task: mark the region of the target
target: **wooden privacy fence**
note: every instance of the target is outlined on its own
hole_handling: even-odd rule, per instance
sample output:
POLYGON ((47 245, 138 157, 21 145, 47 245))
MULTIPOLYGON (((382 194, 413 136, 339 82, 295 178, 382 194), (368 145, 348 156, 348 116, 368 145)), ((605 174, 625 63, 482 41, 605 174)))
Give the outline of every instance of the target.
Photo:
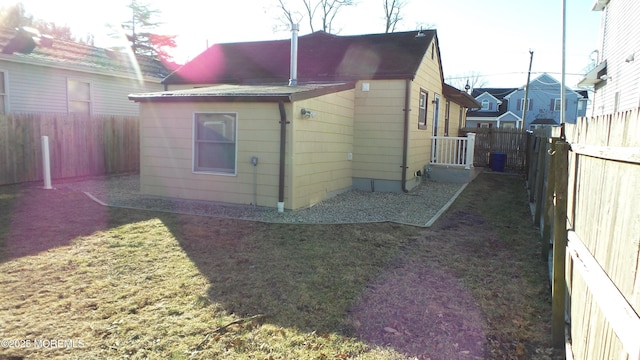
POLYGON ((131 172, 139 171, 139 118, 112 116, 94 116, 90 117, 64 114, 18 114, 0 115, 0 184, 8 184, 43 180, 41 136, 49 136, 52 178, 63 178, 131 172))
POLYGON ((567 353, 576 359, 640 359, 640 235, 640 110, 590 118, 580 118, 576 125, 566 125, 566 142, 561 137, 541 138, 538 156, 537 170, 529 171, 528 185, 533 192, 540 176, 546 178, 539 190, 543 195, 533 197, 542 229, 543 252, 547 253, 549 242, 553 243, 551 254, 552 284, 552 331, 554 346, 561 348, 567 347, 567 353))
POLYGON ((505 168, 511 170, 521 171, 525 169, 525 158, 527 146, 526 143, 526 134, 519 129, 491 128, 464 128, 460 130, 460 136, 466 136, 467 133, 476 133, 474 152, 474 166, 485 167, 489 165, 491 152, 497 152, 506 153, 507 157, 506 159, 505 168))

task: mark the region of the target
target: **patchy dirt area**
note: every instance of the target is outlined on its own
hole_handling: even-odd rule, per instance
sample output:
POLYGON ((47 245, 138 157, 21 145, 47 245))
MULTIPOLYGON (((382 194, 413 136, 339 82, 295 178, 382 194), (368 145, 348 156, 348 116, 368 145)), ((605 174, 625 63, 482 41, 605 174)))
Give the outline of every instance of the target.
POLYGON ((550 349, 550 300, 545 263, 542 259, 537 239, 537 231, 531 224, 522 182, 519 178, 495 175, 484 175, 471 184, 452 208, 431 228, 423 231, 367 290, 350 314, 349 319, 356 334, 369 342, 394 348, 416 359, 561 359, 563 355, 550 349))
POLYGON ((36 186, 27 186, 21 187, 13 186, 18 189, 12 202, 8 232, 2 235, 5 239, 3 259, 7 260, 34 254, 61 246, 68 245, 75 238, 92 234, 96 231, 107 229, 109 220, 108 209, 88 199, 84 193, 67 190, 46 190, 36 186))
POLYGON ((546 264, 539 252, 537 229, 532 226, 522 179, 517 177, 483 174, 467 187, 449 211, 428 230, 395 224, 307 225, 255 223, 237 220, 106 208, 90 200, 85 194, 70 190, 47 191, 32 187, 0 192, 0 241, 5 246, 0 266, 0 284, 6 289, 24 288, 22 295, 8 290, 0 300, 0 310, 22 312, 15 322, 0 324, 0 332, 10 330, 13 336, 62 334, 69 337, 82 337, 93 346, 82 351, 50 355, 90 357, 184 357, 185 351, 198 347, 210 329, 256 313, 268 315, 266 323, 232 331, 201 347, 198 359, 214 354, 222 358, 313 359, 329 357, 371 359, 562 359, 550 349, 550 300, 546 264), (40 289, 29 287, 37 277, 51 279, 40 289), (51 313, 46 320, 26 317, 43 311, 51 313))

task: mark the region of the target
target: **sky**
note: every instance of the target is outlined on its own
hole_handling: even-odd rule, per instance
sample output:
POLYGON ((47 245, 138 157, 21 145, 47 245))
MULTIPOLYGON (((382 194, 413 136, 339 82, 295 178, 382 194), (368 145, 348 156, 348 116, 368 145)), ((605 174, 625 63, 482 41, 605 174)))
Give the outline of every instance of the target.
MULTIPOLYGON (((532 79, 545 71, 560 81, 562 66, 562 0, 408 0, 402 12, 403 19, 397 26, 396 31, 410 31, 425 28, 435 28, 438 34, 444 77, 454 85, 471 73, 478 74, 486 87, 519 87, 526 84, 531 49, 533 53, 532 79)), ((193 58, 215 43, 285 39, 290 38, 290 32, 284 28, 279 31, 273 30, 280 12, 277 7, 277 0, 138 0, 161 12, 156 19, 163 24, 155 30, 159 34, 176 35, 177 47, 173 53, 175 62, 182 63, 193 58)), ((110 47, 115 41, 108 37, 107 24, 117 25, 130 19, 129 0, 19 0, 25 7, 26 12, 34 17, 70 27, 73 34, 81 38, 90 33, 95 36, 96 46, 110 47)), ((591 11, 594 0, 566 0, 566 84, 574 88, 591 61, 590 55, 599 45, 601 12, 591 11)), ((333 26, 338 35, 354 35, 384 32, 383 0, 356 0, 357 6, 342 9, 334 21, 333 26)), ((304 17, 300 24, 300 36, 312 32, 304 17)), ((0 7, 14 4, 15 0, 0 0, 0 7)), ((292 5, 302 0, 285 0, 292 5)))

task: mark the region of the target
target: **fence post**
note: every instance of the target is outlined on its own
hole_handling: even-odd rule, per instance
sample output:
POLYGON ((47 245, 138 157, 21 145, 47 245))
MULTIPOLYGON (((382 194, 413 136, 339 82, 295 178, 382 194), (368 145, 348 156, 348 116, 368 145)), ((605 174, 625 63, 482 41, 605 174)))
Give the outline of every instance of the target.
MULTIPOLYGON (((546 180, 547 186, 543 189, 545 190, 542 207, 541 216, 541 235, 542 239, 541 248, 541 255, 544 260, 548 262, 550 248, 553 238, 551 232, 553 228, 554 214, 555 186, 556 168, 554 164, 552 157, 548 168, 548 172, 546 180)), ((556 140, 551 138, 547 141, 552 144, 556 140)))
POLYGON ((543 192, 549 165, 547 154, 548 145, 546 141, 543 141, 544 138, 539 138, 539 144, 537 166, 535 190, 535 203, 534 224, 539 227, 541 220, 542 208, 544 205, 544 199, 543 192))
POLYGON ((564 349, 565 345, 565 322, 566 300, 566 257, 567 235, 567 204, 568 182, 568 143, 558 139, 554 139, 551 148, 551 164, 554 169, 554 193, 555 197, 553 242, 552 309, 552 344, 555 349, 564 349))
POLYGON ((474 157, 475 144, 476 134, 474 133, 468 133, 467 136, 467 149, 465 169, 469 169, 473 167, 474 157))
POLYGON ((42 136, 41 139, 42 151, 43 171, 44 185, 44 189, 52 189, 51 180, 50 161, 49 144, 49 140, 48 136, 42 136))

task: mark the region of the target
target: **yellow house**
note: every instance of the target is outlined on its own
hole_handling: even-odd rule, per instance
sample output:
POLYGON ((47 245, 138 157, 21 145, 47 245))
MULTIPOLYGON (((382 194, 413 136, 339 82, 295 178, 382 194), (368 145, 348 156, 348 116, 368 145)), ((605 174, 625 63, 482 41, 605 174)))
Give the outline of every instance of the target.
POLYGON ((298 38, 295 30, 291 40, 221 44, 213 46, 166 78, 164 92, 129 95, 131 100, 141 103, 141 192, 151 195, 273 207, 295 209, 311 206, 338 193, 352 189, 371 191, 409 191, 419 183, 432 154, 432 137, 457 135, 457 130, 463 126, 466 108, 479 106, 468 94, 444 84, 436 30, 352 36, 339 36, 318 32, 298 38))

